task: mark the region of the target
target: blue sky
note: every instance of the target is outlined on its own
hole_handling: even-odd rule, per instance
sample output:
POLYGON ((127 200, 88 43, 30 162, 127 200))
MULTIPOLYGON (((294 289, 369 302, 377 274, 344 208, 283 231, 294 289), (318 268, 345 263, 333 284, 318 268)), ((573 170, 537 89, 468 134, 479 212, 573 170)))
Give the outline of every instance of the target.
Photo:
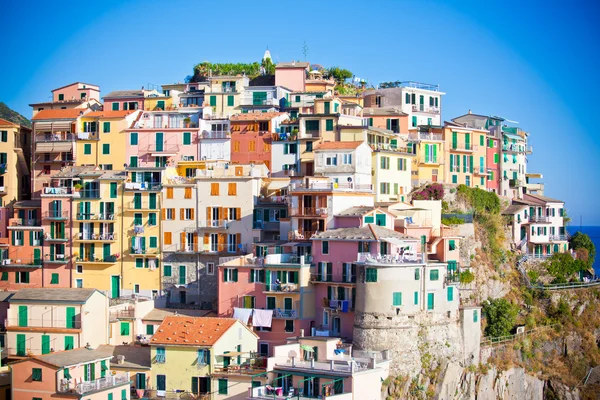
POLYGON ((518 122, 528 133, 535 152, 529 157, 528 172, 543 172, 547 196, 565 199, 570 216, 578 225, 581 214, 584 225, 600 225, 600 186, 591 179, 600 169, 600 146, 594 138, 592 119, 597 115, 599 56, 600 27, 597 23, 600 7, 592 2, 462 1, 344 1, 326 2, 294 1, 228 2, 144 0, 140 1, 65 2, 4 2, 0 18, 4 33, 0 88, 0 99, 26 116, 30 116, 29 102, 48 100, 51 89, 76 81, 99 84, 104 94, 117 89, 133 89, 148 85, 182 81, 196 63, 206 60, 216 62, 259 61, 267 45, 275 61, 303 60, 302 45, 307 42, 309 62, 327 66, 338 65, 373 83, 391 80, 411 80, 439 84, 446 95, 443 101, 443 118, 447 120, 471 110, 477 113, 498 115, 518 122))

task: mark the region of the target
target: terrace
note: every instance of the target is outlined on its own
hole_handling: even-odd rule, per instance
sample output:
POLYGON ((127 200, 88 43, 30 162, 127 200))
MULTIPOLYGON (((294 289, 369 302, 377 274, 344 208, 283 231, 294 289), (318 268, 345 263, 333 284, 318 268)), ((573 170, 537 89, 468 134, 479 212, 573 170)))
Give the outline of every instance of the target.
POLYGON ((114 375, 109 375, 105 377, 90 381, 77 383, 68 381, 60 383, 57 391, 61 393, 83 395, 90 393, 108 389, 119 386, 130 385, 130 380, 129 373, 118 373, 114 375))

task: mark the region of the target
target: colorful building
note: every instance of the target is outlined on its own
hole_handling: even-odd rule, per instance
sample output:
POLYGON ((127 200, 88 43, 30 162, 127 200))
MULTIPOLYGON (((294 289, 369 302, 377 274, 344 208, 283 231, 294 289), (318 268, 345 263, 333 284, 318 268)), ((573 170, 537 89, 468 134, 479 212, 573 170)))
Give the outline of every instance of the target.
POLYGON ((257 336, 246 325, 235 319, 198 317, 172 316, 165 319, 150 341, 152 365, 152 374, 155 382, 153 387, 157 396, 164 397, 181 391, 196 395, 209 395, 211 399, 220 399, 235 398, 246 393, 251 384, 251 375, 264 372, 256 360, 257 336))
POLYGON ((96 400, 113 399, 126 400, 130 399, 130 374, 126 373, 113 371, 111 365, 114 350, 113 346, 100 345, 95 348, 81 348, 30 357, 16 362, 12 364, 12 398, 17 399, 77 399, 96 400))
POLYGON ((464 127, 452 122, 447 122, 443 129, 445 170, 444 172, 447 183, 456 184, 463 184, 469 187, 474 187, 486 190, 486 180, 488 176, 486 160, 487 149, 486 142, 488 131, 479 129, 464 127))
POLYGON ((309 62, 299 62, 294 61, 290 62, 284 62, 276 64, 275 75, 275 85, 286 87, 293 91, 305 91, 305 87, 309 66, 309 62))
POLYGON ((364 141, 355 141, 335 142, 325 141, 320 143, 314 148, 315 160, 315 175, 328 176, 332 180, 334 187, 346 188, 351 190, 355 188, 359 190, 368 190, 372 189, 371 177, 372 173, 371 160, 372 151, 369 145, 364 141))
POLYGON ((5 206, 16 201, 28 199, 30 196, 30 178, 31 142, 31 129, 19 124, 15 124, 4 119, 0 119, 0 144, 2 147, 0 154, 0 205, 5 206))
POLYGON ((9 299, 9 306, 6 323, 6 355, 10 358, 17 358, 33 355, 40 355, 83 347, 89 345, 93 347, 108 343, 108 299, 104 294, 94 289, 82 289, 26 288, 20 290, 9 299))
POLYGON ((208 85, 205 86, 204 103, 212 108, 214 117, 222 118, 227 118, 241 111, 241 107, 242 96, 247 86, 249 86, 249 78, 245 76, 212 76, 208 78, 208 85))
POLYGON ((31 104, 34 118, 38 112, 45 110, 53 110, 76 109, 83 110, 90 109, 95 111, 103 109, 100 100, 100 88, 96 85, 80 82, 76 82, 71 84, 60 87, 51 91, 53 100, 31 104))

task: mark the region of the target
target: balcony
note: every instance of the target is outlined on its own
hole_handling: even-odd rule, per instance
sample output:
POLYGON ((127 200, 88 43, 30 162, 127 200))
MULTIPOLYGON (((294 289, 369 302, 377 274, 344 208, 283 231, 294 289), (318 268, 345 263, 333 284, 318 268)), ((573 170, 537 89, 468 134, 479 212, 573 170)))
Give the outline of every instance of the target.
POLYGON ((318 373, 315 371, 333 371, 337 373, 344 373, 350 375, 354 373, 367 370, 370 366, 366 366, 361 363, 343 361, 329 360, 329 362, 320 362, 312 360, 306 361, 301 361, 294 358, 290 359, 275 359, 275 369, 283 369, 291 371, 297 370, 304 371, 312 371, 312 373, 318 373))
POLYGON ((416 133, 409 133, 408 139, 411 141, 442 141, 443 139, 443 135, 441 134, 427 133, 418 132, 416 133))
POLYGON ((478 146, 470 144, 459 144, 455 145, 453 144, 450 150, 456 152, 471 152, 476 151, 478 150, 478 146))
POLYGON ((524 182, 522 180, 516 179, 510 179, 509 182, 509 187, 512 188, 517 188, 525 186, 524 182))
POLYGON ((287 204, 288 200, 288 196, 262 196, 258 198, 258 203, 261 204, 280 204, 284 205, 287 204))
POLYGON ((529 223, 549 223, 549 217, 545 216, 539 216, 541 215, 534 216, 536 215, 531 215, 529 218, 529 223))
POLYGON ((303 133, 302 131, 300 136, 303 138, 316 138, 320 137, 320 129, 316 130, 310 129, 312 130, 305 130, 303 133))
POLYGON ((525 153, 526 151, 526 146, 519 144, 514 144, 505 143, 502 147, 503 152, 510 153, 525 153))
POLYGON ((5 164, 0 164, 0 175, 3 174, 5 174, 7 170, 5 164))
POLYGON ((99 132, 81 132, 77 134, 77 139, 80 140, 99 140, 100 138, 99 132))
POLYGON ((67 235, 59 235, 56 231, 53 237, 50 233, 46 233, 44 236, 44 241, 49 242, 66 242, 70 239, 65 236, 67 235))
POLYGON ((372 184, 366 184, 342 183, 337 183, 326 181, 313 180, 308 182, 299 181, 295 181, 290 184, 290 192, 306 192, 310 191, 319 192, 329 192, 334 190, 353 191, 372 191, 372 184))
POLYGON ((111 213, 75 213, 75 220, 80 221, 103 222, 115 222, 115 216, 117 215, 114 213, 119 211, 114 211, 111 213))
POLYGON ((44 318, 38 319, 29 318, 25 321, 21 321, 19 317, 13 318, 6 318, 5 325, 9 330, 15 328, 17 329, 22 328, 46 328, 69 329, 81 329, 81 321, 73 319, 69 320, 53 319, 48 314, 48 318, 44 318))
POLYGON ((33 227, 37 227, 41 226, 41 222, 40 220, 32 219, 27 219, 23 220, 22 218, 13 218, 9 219, 9 227, 27 227, 25 226, 33 227))
POLYGON ((35 143, 58 142, 64 142, 73 141, 76 139, 76 135, 72 133, 60 132, 54 132, 56 133, 39 134, 35 136, 35 143))
POLYGON ((42 263, 41 258, 25 257, 14 257, 12 258, 8 258, 0 260, 0 265, 4 267, 27 267, 36 268, 41 267, 42 263))
POLYGON ((277 284, 273 284, 265 285, 264 293, 299 293, 299 286, 298 284, 290 283, 283 283, 277 284))
POLYGON ((331 300, 324 298, 323 301, 323 307, 343 312, 348 312, 352 310, 353 310, 353 305, 351 300, 337 300, 331 299, 331 300))
POLYGON ((406 147, 398 147, 394 145, 390 144, 382 143, 377 143, 375 144, 369 144, 369 145, 374 152, 383 151, 399 153, 409 155, 415 155, 406 147))
POLYGON ((295 309, 282 309, 278 308, 273 310, 273 318, 284 319, 293 319, 298 318, 299 314, 299 310, 295 309))
POLYGON ((326 283, 324 282, 331 283, 335 283, 344 285, 352 285, 356 283, 356 275, 349 275, 340 277, 338 276, 334 277, 333 275, 321 274, 315 273, 311 273, 310 277, 310 281, 314 283, 321 283, 319 282, 326 283))
POLYGON ((42 191, 42 194, 47 195, 72 195, 76 192, 75 191, 72 187, 44 187, 42 191))
POLYGON ((83 395, 92 392, 96 392, 109 389, 114 387, 127 385, 128 387, 130 383, 129 373, 118 373, 115 375, 109 375, 103 378, 97 379, 93 381, 83 382, 78 383, 72 382, 65 382, 62 379, 57 390, 60 393, 83 395))
POLYGON ((118 239, 118 233, 113 232, 109 233, 94 234, 90 233, 86 233, 78 232, 75 241, 96 241, 113 242, 118 239))
POLYGON ((291 231, 293 232, 288 232, 288 240, 309 240, 318 232, 316 231, 291 231))
POLYGON ((425 159, 421 160, 419 160, 419 164, 424 165, 445 165, 445 162, 443 157, 425 157, 425 159))
POLYGON ((141 202, 131 201, 126 203, 126 209, 129 211, 158 211, 156 202, 153 206, 152 206, 149 201, 143 202, 141 202))
POLYGON ((131 309, 127 309, 111 310, 109 312, 109 318, 112 322, 118 319, 126 319, 135 318, 135 308, 129 308, 131 309))
POLYGON ((67 262, 67 258, 66 260, 65 254, 56 254, 54 255, 46 255, 46 260, 45 258, 44 263, 57 264, 66 264, 67 262))
POLYGON ((100 191, 98 190, 79 190, 79 197, 83 199, 100 199, 100 191))
POLYGON ((77 257, 76 260, 77 263, 88 264, 113 264, 117 262, 118 258, 116 255, 112 255, 106 256, 100 258, 96 257, 93 255, 85 255, 82 257, 77 257))
POLYGON ((560 241, 568 241, 570 237, 569 235, 564 234, 562 235, 550 235, 550 240, 551 242, 560 241))
POLYGON ((164 143, 166 144, 151 144, 146 147, 142 152, 148 153, 167 154, 177 154, 179 150, 179 145, 177 144, 168 144, 164 143))
POLYGON ((230 255, 237 254, 246 253, 246 245, 242 244, 224 243, 226 244, 209 243, 211 244, 200 244, 198 247, 198 252, 204 254, 213 254, 226 253, 230 255))
POLYGON ((264 265, 270 266, 277 266, 278 265, 298 268, 299 267, 306 264, 310 264, 312 260, 310 256, 299 255, 293 254, 268 254, 263 260, 264 265))
POLYGON ((201 139, 226 139, 230 137, 230 131, 209 131, 203 130, 200 136, 201 139))
POLYGON ((159 252, 157 248, 147 248, 145 249, 133 247, 130 250, 130 256, 135 257, 153 256, 157 256, 159 252))
POLYGON ((155 192, 161 191, 163 185, 159 182, 126 182, 125 185, 125 191, 157 191, 155 192))
POLYGON ((166 252, 182 254, 195 254, 200 251, 198 245, 190 244, 172 244, 174 245, 164 246, 162 251, 166 252))
POLYGON ((397 254, 391 255, 378 255, 376 256, 369 253, 358 253, 357 262, 367 264, 394 265, 423 263, 423 254, 421 253, 418 254, 414 252, 407 251, 401 256, 397 254))
POLYGON ((43 219, 48 220, 67 220, 69 216, 69 212, 67 211, 55 210, 50 210, 43 213, 43 219))
POLYGON ((488 176, 489 174, 488 170, 484 167, 474 167, 473 170, 475 175, 484 176, 488 176))
POLYGON ((5 195, 7 194, 6 187, 4 186, 0 186, 0 195, 5 195))
POLYGON ((290 212, 290 216, 300 216, 321 217, 326 217, 328 214, 328 210, 329 209, 325 208, 303 207, 301 208, 291 208, 290 212))
POLYGON ((412 105, 412 111, 415 112, 422 112, 426 113, 439 114, 440 112, 440 108, 438 107, 432 106, 428 106, 424 104, 419 104, 417 105, 412 105))
POLYGON ((41 156, 37 157, 35 161, 38 163, 42 163, 46 164, 53 163, 71 163, 75 161, 73 156, 72 154, 68 154, 68 155, 63 157, 63 156, 56 158, 52 159, 49 157, 43 157, 41 156))

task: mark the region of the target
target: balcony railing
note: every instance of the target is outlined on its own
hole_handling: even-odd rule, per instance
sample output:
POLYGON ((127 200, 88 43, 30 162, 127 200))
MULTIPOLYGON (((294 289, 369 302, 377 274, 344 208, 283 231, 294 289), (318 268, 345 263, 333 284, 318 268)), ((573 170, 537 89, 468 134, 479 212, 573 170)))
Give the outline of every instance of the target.
POLYGON ((258 203, 263 204, 286 204, 288 200, 288 196, 262 196, 258 198, 258 203))
POLYGON ((323 306, 327 308, 344 312, 347 312, 353 309, 353 305, 351 300, 337 300, 331 299, 331 300, 324 298, 323 301, 323 306))
POLYGON ((486 168, 484 167, 474 167, 474 169, 473 169, 475 174, 487 176, 488 174, 488 172, 486 168))
POLYGON ((299 286, 298 284, 290 283, 282 283, 278 284, 275 284, 265 285, 265 292, 272 292, 270 293, 276 292, 295 293, 299 292, 299 286))
POLYGON ((318 370, 325 371, 334 371, 340 373, 340 372, 350 374, 361 371, 367 370, 370 366, 366 366, 361 363, 329 360, 331 362, 321 362, 312 360, 308 361, 296 361, 294 358, 285 360, 284 358, 275 360, 275 367, 281 367, 287 369, 293 369, 314 371, 318 370))
POLYGON ((291 211, 291 216, 314 216, 323 217, 327 216, 328 212, 328 208, 301 207, 303 208, 292 208, 291 211))
POLYGON ((55 254, 53 255, 47 255, 45 260, 44 261, 44 262, 55 263, 59 263, 63 264, 67 263, 67 260, 65 254, 55 254))
POLYGON ((424 159, 420 160, 420 163, 423 164, 442 165, 445 165, 445 162, 443 157, 425 157, 424 159))
POLYGON ((126 203, 126 208, 130 210, 151 210, 158 211, 156 202, 152 207, 149 201, 143 202, 129 201, 131 202, 126 203))
POLYGON ((112 213, 76 213, 75 219, 77 220, 84 221, 114 221, 115 219, 115 215, 116 211, 112 213))
POLYGON ((187 243, 185 244, 175 244, 163 247, 163 251, 165 252, 184 253, 188 253, 192 254, 198 252, 199 252, 200 246, 197 244, 191 244, 187 243))
POLYGON ((148 145, 145 149, 146 152, 155 153, 177 153, 179 150, 179 145, 177 144, 168 144, 164 143, 166 144, 152 144, 148 145))
POLYGON ((36 219, 27 219, 23 220, 22 218, 11 218, 13 219, 9 219, 9 226, 41 226, 41 221, 36 219))
POLYGON ((60 220, 67 219, 69 215, 69 211, 55 210, 49 210, 51 211, 46 211, 44 214, 44 219, 51 219, 60 220))
POLYGON ((263 263, 269 265, 299 265, 312 262, 311 256, 300 255, 294 254, 269 254, 263 259, 263 263))
POLYGON ((305 138, 316 138, 320 136, 320 130, 305 130, 302 134, 301 136, 305 138))
POLYGON ((83 395, 90 392, 95 392, 108 389, 117 386, 129 384, 130 380, 128 372, 114 375, 109 375, 103 378, 97 379, 93 381, 76 383, 77 382, 65 382, 61 381, 58 388, 58 392, 63 393, 70 393, 83 395))
POLYGON ((533 215, 529 217, 529 222, 538 223, 548 223, 549 221, 549 217, 545 216, 533 215))
POLYGON ((117 258, 115 255, 111 255, 102 257, 96 257, 92 254, 88 254, 84 256, 76 258, 76 262, 83 263, 113 263, 117 262, 117 258))
POLYGON ((316 231, 297 231, 293 232, 288 232, 288 239, 291 240, 307 240, 311 239, 313 235, 314 235, 318 232, 316 231))
POLYGON ((98 190, 80 190, 79 193, 79 197, 85 199, 99 199, 100 197, 100 191, 98 190))
POLYGON ((76 135, 72 133, 62 133, 58 132, 51 134, 39 134, 35 136, 36 143, 45 142, 55 142, 72 141, 76 139, 76 135))
POLYGON ((44 194, 53 195, 69 195, 74 193, 75 192, 73 188, 71 187, 44 187, 42 193, 44 194))
POLYGON ((0 265, 5 266, 31 266, 33 267, 42 265, 42 258, 25 257, 21 257, 15 256, 11 258, 7 258, 0 260, 0 265))
POLYGON ((524 186, 524 182, 520 180, 516 179, 510 179, 509 182, 509 187, 514 188, 522 187, 524 186))
POLYGON ((117 240, 118 236, 118 233, 114 232, 110 233, 100 233, 96 234, 79 232, 77 235, 77 239, 85 241, 85 240, 92 241, 113 241, 117 240))
POLYGON ((126 182, 125 185, 125 190, 128 191, 160 191, 162 188, 162 184, 159 182, 126 182))
POLYGON ((109 311, 109 316, 111 320, 113 320, 121 318, 134 318, 135 316, 135 310, 133 307, 132 309, 128 309, 112 310, 109 311))
POLYGON ((36 158, 36 162, 41 163, 67 163, 74 162, 74 158, 72 154, 67 155, 69 156, 64 157, 52 158, 43 156, 40 156, 36 158))
POLYGON ((369 145, 373 151, 385 151, 394 152, 413 155, 411 154, 414 154, 406 147, 398 147, 391 144, 381 143, 378 143, 374 144, 369 144, 369 145))
POLYGON ((526 146, 517 144, 510 144, 506 143, 508 144, 503 144, 502 148, 504 152, 519 153, 524 153, 526 150, 526 146))
POLYGON ((419 253, 411 252, 406 251, 401 257, 399 254, 389 255, 378 255, 376 256, 369 253, 358 253, 357 262, 363 262, 369 264, 406 264, 423 263, 423 254, 419 253))
POLYGON ((550 235, 550 241, 568 241, 569 239, 569 235, 564 234, 562 235, 550 235))
POLYGON ((464 144, 459 144, 455 145, 452 145, 451 147, 451 151, 456 151, 469 152, 476 151, 478 150, 478 146, 471 144, 468 145, 464 144))
POLYGON ((273 317, 276 318, 290 319, 297 318, 299 314, 298 310, 292 309, 287 309, 289 310, 283 309, 275 309, 273 313, 273 317))
POLYGON ((426 104, 419 104, 417 105, 412 105, 412 111, 415 112, 422 112, 438 114, 440 113, 440 109, 439 107, 424 105, 426 104))
POLYGON ((304 182, 294 182, 290 184, 290 192, 299 191, 323 191, 344 190, 367 191, 372 191, 372 184, 337 183, 318 181, 309 181, 308 183, 304 182))
POLYGON ((231 136, 229 131, 208 131, 204 130, 201 134, 201 139, 226 139, 231 136))
POLYGON ((345 277, 336 276, 324 274, 312 273, 309 279, 313 282, 329 282, 334 283, 349 284, 356 283, 356 275, 348 275, 345 277))
POLYGON ((158 253, 158 249, 154 248, 142 248, 132 247, 130 250, 130 254, 133 255, 157 255, 158 253))
POLYGON ((77 139, 82 140, 99 140, 100 137, 98 132, 81 132, 77 134, 77 139))
POLYGON ((417 132, 419 133, 409 133, 409 137, 408 135, 409 140, 414 141, 442 141, 443 139, 443 135, 441 134, 427 133, 417 132))
POLYGON ((5 325, 7 328, 16 327, 46 328, 81 329, 81 321, 75 320, 76 319, 68 320, 64 320, 47 318, 37 319, 29 318, 25 321, 18 318, 6 318, 5 325))

